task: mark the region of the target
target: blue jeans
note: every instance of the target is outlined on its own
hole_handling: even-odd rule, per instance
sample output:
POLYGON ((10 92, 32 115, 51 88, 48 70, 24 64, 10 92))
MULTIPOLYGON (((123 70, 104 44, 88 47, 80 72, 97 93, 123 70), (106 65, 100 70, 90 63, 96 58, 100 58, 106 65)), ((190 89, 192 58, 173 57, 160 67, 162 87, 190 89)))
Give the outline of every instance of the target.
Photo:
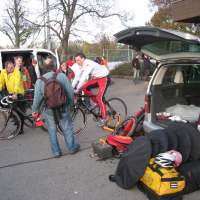
MULTIPOLYGON (((71 117, 69 112, 64 112, 61 114, 61 118, 59 121, 61 128, 63 132, 65 142, 66 146, 70 152, 72 152, 76 149, 78 145, 75 140, 73 124, 71 117)), ((55 121, 54 116, 47 111, 48 112, 45 112, 43 116, 45 120, 45 122, 47 126, 49 136, 52 152, 55 155, 60 155, 61 153, 60 145, 59 145, 57 137, 57 130, 55 121)))

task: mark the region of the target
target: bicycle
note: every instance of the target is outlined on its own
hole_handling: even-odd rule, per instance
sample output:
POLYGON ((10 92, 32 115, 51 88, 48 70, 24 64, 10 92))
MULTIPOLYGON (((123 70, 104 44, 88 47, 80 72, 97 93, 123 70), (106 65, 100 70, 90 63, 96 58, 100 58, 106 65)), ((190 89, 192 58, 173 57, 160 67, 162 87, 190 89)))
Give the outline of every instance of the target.
MULTIPOLYGON (((94 105, 91 109, 87 102, 90 98, 90 97, 86 95, 80 93, 75 96, 76 102, 72 110, 72 118, 74 125, 75 130, 75 134, 80 134, 85 128, 87 124, 87 115, 92 113, 94 121, 98 121, 98 119, 101 119, 101 113, 98 105, 94 105)), ((127 114, 127 107, 125 103, 122 99, 118 98, 111 98, 107 100, 104 98, 103 100, 106 106, 106 113, 107 117, 105 125, 101 128, 112 132, 119 125, 122 120, 126 118, 127 114)), ((58 123, 58 130, 62 135, 62 131, 61 128, 58 123)))
POLYGON ((130 136, 132 137, 137 136, 137 133, 141 132, 143 127, 143 123, 145 115, 145 111, 144 107, 141 107, 139 111, 135 112, 133 116, 130 116, 123 121, 115 130, 112 134, 115 135, 130 136))
POLYGON ((1 102, 0 109, 0 138, 1 140, 5 139, 9 140, 14 138, 19 134, 22 129, 22 126, 25 125, 28 127, 33 128, 35 127, 35 123, 34 119, 31 114, 31 112, 29 112, 30 106, 32 103, 32 99, 18 99, 14 100, 10 95, 3 97, 0 102, 1 102), (23 111, 18 105, 19 102, 23 103, 23 106, 27 106, 26 107, 23 111), (23 121, 22 119, 23 117, 23 121))

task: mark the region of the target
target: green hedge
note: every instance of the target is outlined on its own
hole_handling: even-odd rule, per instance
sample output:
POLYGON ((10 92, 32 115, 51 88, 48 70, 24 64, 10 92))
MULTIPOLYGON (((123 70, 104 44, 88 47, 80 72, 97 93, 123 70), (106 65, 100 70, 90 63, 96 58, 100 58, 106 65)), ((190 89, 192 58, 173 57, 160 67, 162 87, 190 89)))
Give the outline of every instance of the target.
POLYGON ((111 71, 111 75, 115 75, 128 76, 132 76, 133 72, 133 71, 132 67, 130 63, 124 63, 120 65, 115 69, 111 71))

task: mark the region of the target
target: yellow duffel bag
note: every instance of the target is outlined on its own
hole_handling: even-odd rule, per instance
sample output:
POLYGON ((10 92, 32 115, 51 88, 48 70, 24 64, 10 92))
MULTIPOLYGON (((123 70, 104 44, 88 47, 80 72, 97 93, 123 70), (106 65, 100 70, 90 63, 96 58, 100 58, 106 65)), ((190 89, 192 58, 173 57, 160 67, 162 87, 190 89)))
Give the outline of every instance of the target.
POLYGON ((181 192, 184 190, 185 186, 185 181, 184 177, 179 174, 179 173, 174 167, 170 168, 164 168, 154 163, 154 158, 152 158, 148 166, 145 171, 144 175, 143 176, 140 180, 145 186, 159 196, 163 196, 170 195, 181 192))

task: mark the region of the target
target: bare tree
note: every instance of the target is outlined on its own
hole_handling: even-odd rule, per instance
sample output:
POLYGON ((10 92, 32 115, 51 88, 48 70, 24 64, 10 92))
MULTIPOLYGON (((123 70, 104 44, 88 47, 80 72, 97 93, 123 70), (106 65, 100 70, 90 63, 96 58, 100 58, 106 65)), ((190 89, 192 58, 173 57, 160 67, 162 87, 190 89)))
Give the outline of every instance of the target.
POLYGON ((35 22, 33 23, 35 24, 48 27, 60 41, 61 49, 62 49, 61 56, 62 58, 66 56, 68 52, 69 40, 70 35, 78 35, 80 31, 88 31, 85 29, 83 30, 83 29, 77 26, 77 24, 79 25, 82 23, 87 23, 84 16, 88 17, 92 17, 93 21, 95 19, 97 20, 114 16, 120 17, 123 18, 120 14, 113 10, 113 6, 114 0, 55 0, 49 4, 49 10, 51 14, 50 17, 51 18, 48 23, 41 25, 41 23, 35 22))
POLYGON ((13 45, 14 47, 18 47, 18 48, 25 43, 32 33, 33 32, 33 28, 31 24, 24 19, 24 18, 26 14, 24 10, 23 9, 23 0, 9 0, 8 2, 8 6, 6 9, 6 16, 3 21, 3 25, 0 27, 0 31, 6 35, 9 39, 13 45))

